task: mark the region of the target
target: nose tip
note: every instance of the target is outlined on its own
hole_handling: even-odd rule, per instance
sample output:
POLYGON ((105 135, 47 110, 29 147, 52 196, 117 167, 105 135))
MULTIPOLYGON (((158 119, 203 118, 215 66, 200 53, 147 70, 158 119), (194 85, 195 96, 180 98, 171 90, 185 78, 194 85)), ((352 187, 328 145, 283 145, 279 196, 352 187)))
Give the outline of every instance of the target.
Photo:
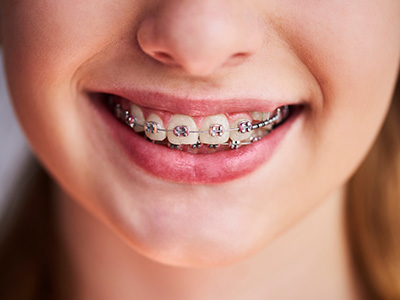
POLYGON ((226 66, 234 66, 242 63, 250 56, 256 52, 261 43, 261 33, 254 29, 260 27, 255 24, 256 18, 249 18, 249 12, 240 14, 237 7, 229 7, 225 1, 192 0, 190 1, 169 1, 154 14, 145 19, 140 25, 137 35, 138 41, 142 51, 155 60, 167 66, 179 67, 189 74, 195 76, 207 76, 226 66))

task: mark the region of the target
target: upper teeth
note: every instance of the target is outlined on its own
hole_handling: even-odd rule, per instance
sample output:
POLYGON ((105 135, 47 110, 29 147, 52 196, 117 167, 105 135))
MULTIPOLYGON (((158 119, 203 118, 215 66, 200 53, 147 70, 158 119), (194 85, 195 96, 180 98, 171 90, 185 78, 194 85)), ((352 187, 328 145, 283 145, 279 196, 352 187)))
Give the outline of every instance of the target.
POLYGON ((228 118, 223 114, 215 115, 206 117, 201 124, 199 129, 194 119, 190 116, 178 114, 173 115, 166 126, 160 116, 153 112, 148 115, 146 119, 141 108, 135 104, 131 104, 129 110, 124 110, 119 102, 113 104, 115 115, 122 120, 137 132, 144 132, 149 139, 155 141, 162 141, 167 138, 169 143, 173 145, 194 145, 198 148, 201 143, 215 146, 221 144, 236 148, 242 144, 250 143, 259 140, 261 136, 259 132, 255 133, 255 129, 262 128, 266 128, 268 132, 272 129, 273 125, 279 123, 285 118, 288 113, 288 106, 284 106, 277 109, 273 112, 250 112, 252 119, 259 122, 253 124, 251 120, 244 117, 249 114, 238 114, 237 117, 231 117, 231 124, 229 124, 228 118))
POLYGON ((236 120, 235 120, 232 125, 233 128, 238 128, 238 130, 232 131, 230 133, 230 139, 234 141, 240 141, 248 139, 252 134, 252 125, 250 121, 251 120, 241 118, 236 120))
POLYGON ((145 132, 146 136, 152 140, 158 141, 162 141, 166 138, 166 134, 165 130, 162 119, 157 115, 153 113, 148 116, 148 117, 146 121, 145 132))
MULTIPOLYGON (((130 112, 132 116, 136 119, 136 123, 139 124, 145 124, 145 119, 142 111, 140 107, 134 104, 132 104, 130 108, 130 112)), ((135 126, 134 129, 137 132, 142 132, 144 131, 144 127, 142 126, 135 126)))
POLYGON ((263 121, 269 119, 270 115, 270 112, 263 112, 253 111, 255 112, 251 112, 250 114, 253 119, 253 120, 258 121, 263 121))
POLYGON ((229 123, 227 117, 222 114, 210 116, 205 119, 202 124, 200 130, 202 131, 200 134, 200 142, 207 144, 220 144, 228 141, 230 133, 227 129, 229 129, 229 123))
POLYGON ((178 114, 173 116, 168 125, 168 130, 167 135, 168 141, 172 144, 177 144, 175 145, 184 144, 195 144, 198 139, 198 129, 196 124, 192 117, 178 114))

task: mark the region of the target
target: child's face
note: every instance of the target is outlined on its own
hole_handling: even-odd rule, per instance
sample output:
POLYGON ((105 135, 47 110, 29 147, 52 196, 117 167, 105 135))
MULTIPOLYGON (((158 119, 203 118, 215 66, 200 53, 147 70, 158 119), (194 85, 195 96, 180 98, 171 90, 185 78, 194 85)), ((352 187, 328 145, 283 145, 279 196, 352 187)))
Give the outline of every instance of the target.
POLYGON ((220 0, 84 0, 3 0, 2 5, 2 41, 11 95, 21 123, 36 154, 67 192, 78 201, 115 228, 141 253, 170 264, 211 265, 237 260, 255 251, 311 210, 319 202, 343 186, 367 153, 386 114, 398 70, 400 50, 400 0, 386 0, 228 1, 220 0), (147 142, 104 110, 92 93, 101 92, 120 95, 167 118, 176 113, 191 115, 201 124, 203 116, 260 110, 287 104, 303 104, 302 112, 259 142, 239 149, 212 154, 195 155, 147 142))

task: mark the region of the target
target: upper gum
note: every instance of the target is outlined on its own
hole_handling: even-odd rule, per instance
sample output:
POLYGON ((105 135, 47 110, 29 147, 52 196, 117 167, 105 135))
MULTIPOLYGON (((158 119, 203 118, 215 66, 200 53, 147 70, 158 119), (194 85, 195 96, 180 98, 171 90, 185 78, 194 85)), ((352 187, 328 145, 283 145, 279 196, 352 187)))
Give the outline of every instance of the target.
MULTIPOLYGON (((163 125, 166 129, 173 115, 184 115, 193 118, 199 129, 202 124, 204 119, 211 116, 220 114, 216 114, 204 116, 192 116, 179 113, 174 114, 168 111, 164 111, 156 110, 141 106, 130 101, 124 98, 116 97, 117 102, 119 102, 122 108, 126 110, 130 111, 131 105, 135 105, 141 109, 143 113, 145 120, 147 120, 148 116, 153 113, 159 116, 163 122, 163 125)), ((236 120, 239 119, 245 119, 254 122, 250 110, 246 112, 219 113, 226 116, 230 125, 236 120)), ((262 110, 258 112, 263 112, 262 110)), ((266 112, 268 111, 263 111, 266 112)))
MULTIPOLYGON (((159 116, 163 122, 165 127, 168 127, 168 125, 173 115, 181 115, 183 114, 175 114, 168 112, 162 111, 158 111, 146 108, 141 108, 143 112, 145 118, 147 121, 148 116, 153 113, 159 116)), ((241 119, 247 119, 251 121, 252 121, 252 118, 248 112, 243 112, 239 113, 220 113, 223 115, 228 119, 229 124, 233 123, 236 120, 240 118, 241 119)), ((200 128, 203 122, 206 118, 211 116, 193 116, 183 115, 185 116, 191 117, 195 122, 196 123, 198 128, 200 128)))
MULTIPOLYGON (((163 122, 164 128, 168 127, 168 125, 173 115, 177 115, 167 111, 163 111, 155 110, 148 108, 140 106, 141 105, 134 104, 142 110, 145 120, 147 120, 148 116, 153 113, 159 116, 163 122)), ((252 116, 251 118, 250 112, 240 112, 236 113, 219 113, 226 116, 230 125, 236 120, 240 118, 249 120, 253 121, 252 116)), ((200 116, 193 116, 185 115, 194 119, 195 123, 197 124, 198 128, 200 128, 204 119, 214 115, 200 116)), ((125 100, 125 103, 121 103, 122 107, 128 110, 132 104, 129 100, 125 100)), ((179 114, 182 115, 184 114, 179 114)), ((213 114, 216 115, 218 114, 213 114)))

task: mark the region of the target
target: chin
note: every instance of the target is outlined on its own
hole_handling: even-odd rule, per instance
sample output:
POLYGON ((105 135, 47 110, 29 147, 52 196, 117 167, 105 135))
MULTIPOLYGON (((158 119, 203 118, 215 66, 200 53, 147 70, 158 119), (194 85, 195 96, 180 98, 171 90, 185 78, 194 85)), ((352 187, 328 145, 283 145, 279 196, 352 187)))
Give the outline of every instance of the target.
POLYGON ((170 266, 198 268, 209 268, 237 263, 256 253, 271 242, 280 230, 284 229, 287 224, 281 220, 274 219, 273 213, 269 215, 259 214, 259 220, 251 205, 243 206, 240 197, 235 198, 230 195, 230 204, 223 203, 223 198, 212 198, 219 195, 218 191, 193 193, 188 200, 186 191, 182 190, 183 197, 176 191, 164 196, 154 195, 148 195, 138 198, 121 198, 111 203, 107 201, 107 207, 101 211, 102 221, 108 224, 117 235, 132 249, 141 255, 153 261, 170 266))

